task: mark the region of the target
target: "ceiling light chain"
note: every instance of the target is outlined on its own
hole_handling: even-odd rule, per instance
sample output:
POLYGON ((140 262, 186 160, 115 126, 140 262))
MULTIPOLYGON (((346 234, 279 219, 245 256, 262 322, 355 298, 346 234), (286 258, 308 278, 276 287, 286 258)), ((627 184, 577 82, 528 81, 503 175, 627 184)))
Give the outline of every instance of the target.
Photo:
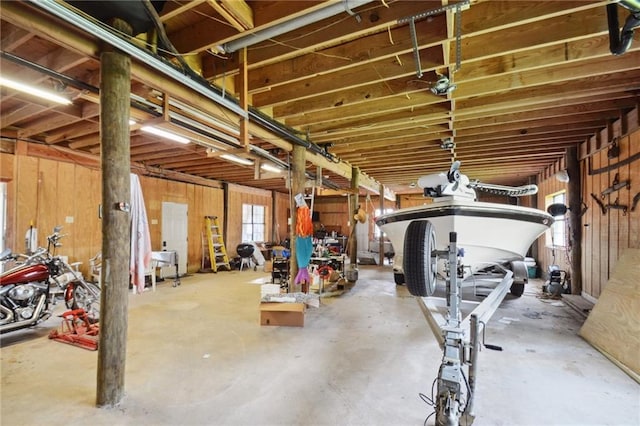
POLYGON ((437 15, 452 9, 466 7, 470 5, 470 0, 466 0, 454 4, 448 5, 438 8, 427 11, 414 15, 398 19, 397 22, 399 24, 403 24, 407 23, 412 20, 418 20, 432 16, 437 15))
POLYGON ((412 39, 414 59, 416 67, 416 77, 421 78, 423 74, 421 67, 420 59, 415 26, 415 19, 411 18, 410 22, 409 20, 411 39, 412 39))
POLYGON ((456 48, 456 66, 455 71, 460 70, 461 58, 461 12, 463 7, 468 7, 470 3, 470 0, 466 0, 455 4, 445 6, 396 20, 398 24, 402 24, 409 23, 411 37, 412 41, 414 58, 416 65, 416 76, 420 79, 423 75, 419 54, 419 49, 416 32, 415 21, 421 19, 455 9, 456 48))
POLYGON ((461 17, 461 3, 457 3, 455 10, 455 20, 456 42, 456 62, 455 71, 460 70, 461 64, 461 34, 462 30, 461 17))

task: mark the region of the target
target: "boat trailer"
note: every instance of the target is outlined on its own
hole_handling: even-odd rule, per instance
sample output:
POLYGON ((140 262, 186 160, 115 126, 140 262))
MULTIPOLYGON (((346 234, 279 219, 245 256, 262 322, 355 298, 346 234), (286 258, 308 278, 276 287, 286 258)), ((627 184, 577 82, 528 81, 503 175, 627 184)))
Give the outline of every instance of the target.
POLYGON ((91 322, 84 308, 67 311, 59 316, 63 318, 60 330, 56 329, 50 332, 49 338, 60 342, 69 344, 93 351, 98 349, 99 324, 91 322))
MULTIPOLYGON (((494 289, 464 320, 461 313, 462 295, 462 279, 458 278, 463 252, 457 249, 457 232, 451 232, 449 236, 450 243, 447 250, 431 250, 432 263, 439 258, 445 260, 449 264, 447 280, 447 315, 443 316, 438 310, 437 302, 442 302, 441 298, 421 297, 417 299, 430 327, 443 351, 443 355, 437 378, 437 389, 435 397, 432 395, 431 401, 435 407, 435 425, 442 426, 472 425, 475 417, 474 402, 477 375, 478 355, 481 344, 488 349, 502 350, 502 348, 484 343, 484 328, 508 292, 514 280, 513 272, 497 265, 505 274, 491 276, 501 278, 500 282, 494 289)), ((428 287, 434 288, 436 284, 428 283, 428 287)), ((427 280, 436 278, 429 275, 427 280)))

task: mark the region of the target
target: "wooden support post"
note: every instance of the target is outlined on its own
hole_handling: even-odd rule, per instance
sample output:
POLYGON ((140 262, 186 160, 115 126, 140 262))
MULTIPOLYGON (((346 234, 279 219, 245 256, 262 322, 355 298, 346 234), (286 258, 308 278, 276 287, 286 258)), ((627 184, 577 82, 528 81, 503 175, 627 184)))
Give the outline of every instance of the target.
POLYGON ((291 187, 291 198, 290 202, 291 208, 291 225, 290 246, 291 250, 290 267, 290 279, 289 292, 295 292, 294 280, 298 270, 298 266, 296 260, 296 216, 297 210, 294 198, 297 194, 304 193, 306 177, 305 176, 306 166, 305 155, 306 151, 305 147, 298 145, 294 145, 293 150, 292 178, 291 187))
MULTIPOLYGON (((379 247, 379 265, 384 265, 384 238, 382 230, 380 228, 379 247)), ((380 183, 379 190, 379 209, 382 215, 384 213, 384 185, 380 183)))
POLYGON ((567 172, 569 176, 568 191, 569 223, 570 231, 569 240, 571 251, 570 261, 571 285, 571 294, 581 295, 582 291, 582 219, 581 214, 582 206, 581 193, 582 195, 581 184, 582 186, 579 160, 577 147, 571 147, 566 149, 566 156, 567 172))
MULTIPOLYGON (((130 204, 130 132, 129 128, 130 92, 130 74, 131 62, 130 57, 106 45, 101 54, 100 119, 102 178, 102 245, 101 310, 97 372, 97 406, 113 406, 121 402, 124 395, 124 381, 127 337, 127 322, 130 250, 130 214, 127 208, 130 204)), ((113 21, 114 28, 127 34, 131 34, 131 26, 118 18, 113 21)))
POLYGON ((352 225, 351 236, 349 243, 349 251, 351 268, 357 268, 357 252, 358 248, 357 243, 357 234, 356 229, 358 222, 354 217, 358 210, 359 204, 359 177, 360 173, 358 167, 353 167, 352 170, 351 184, 352 196, 350 197, 351 201, 351 205, 349 207, 349 212, 350 214, 349 221, 352 225))

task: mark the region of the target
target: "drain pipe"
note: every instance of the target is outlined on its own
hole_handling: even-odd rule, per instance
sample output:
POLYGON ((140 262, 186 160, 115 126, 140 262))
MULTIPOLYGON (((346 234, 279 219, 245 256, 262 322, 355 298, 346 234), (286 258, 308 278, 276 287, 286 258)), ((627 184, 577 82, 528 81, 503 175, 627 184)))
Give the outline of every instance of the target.
POLYGON ((370 3, 375 0, 342 0, 341 2, 332 4, 324 8, 316 10, 301 16, 274 26, 248 34, 237 39, 225 43, 220 47, 223 52, 228 53, 232 53, 243 48, 286 33, 331 17, 343 12, 347 12, 351 15, 355 14, 351 9, 370 3))
POLYGON ((626 52, 630 47, 633 40, 634 33, 634 29, 640 25, 640 1, 634 0, 622 0, 619 4, 632 12, 627 18, 622 29, 620 31, 618 18, 617 3, 611 3, 606 6, 610 44, 610 50, 613 55, 620 55, 626 52))

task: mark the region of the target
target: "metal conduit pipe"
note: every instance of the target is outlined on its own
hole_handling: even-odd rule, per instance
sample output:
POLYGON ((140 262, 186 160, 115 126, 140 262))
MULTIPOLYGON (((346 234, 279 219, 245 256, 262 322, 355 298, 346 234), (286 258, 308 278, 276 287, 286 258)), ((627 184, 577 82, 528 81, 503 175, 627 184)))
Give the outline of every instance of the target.
POLYGON ((324 8, 316 10, 296 18, 268 28, 251 33, 223 44, 220 49, 227 53, 231 53, 246 47, 297 29, 336 15, 343 12, 353 14, 352 9, 370 3, 375 0, 344 0, 339 3, 334 3, 324 8))
MULTIPOLYGON (((262 127, 273 132, 277 135, 290 142, 303 146, 315 153, 319 154, 332 161, 336 160, 334 156, 328 153, 317 145, 311 142, 301 139, 286 129, 279 123, 253 108, 247 113, 239 105, 238 100, 230 96, 225 96, 220 89, 212 85, 205 85, 192 79, 173 66, 162 61, 151 54, 131 44, 127 41, 86 19, 53 0, 43 0, 37 1, 31 0, 33 4, 68 23, 95 36, 130 55, 134 58, 151 66, 157 71, 177 81, 234 112, 243 118, 253 120, 262 127)), ((374 0, 357 0, 363 4, 374 0)), ((350 7, 355 7, 351 2, 350 7)))

